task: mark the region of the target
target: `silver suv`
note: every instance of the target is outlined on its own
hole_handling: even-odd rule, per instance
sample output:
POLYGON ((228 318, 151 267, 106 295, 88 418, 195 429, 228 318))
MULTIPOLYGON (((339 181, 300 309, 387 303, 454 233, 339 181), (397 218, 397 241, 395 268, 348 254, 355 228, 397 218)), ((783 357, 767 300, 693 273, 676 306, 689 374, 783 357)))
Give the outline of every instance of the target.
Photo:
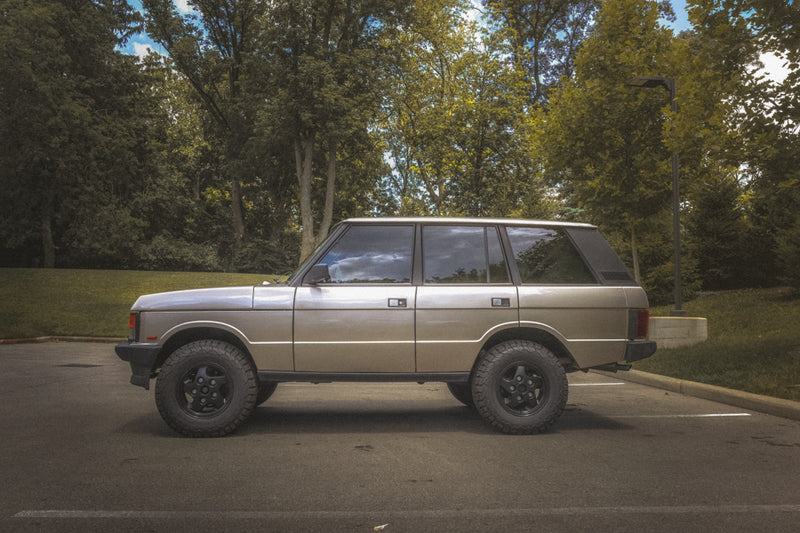
POLYGON ((384 381, 445 382, 456 399, 475 408, 488 423, 502 432, 520 434, 543 432, 557 420, 568 399, 567 372, 594 368, 627 369, 625 363, 649 357, 656 350, 655 342, 647 341, 648 305, 646 294, 593 225, 501 219, 438 218, 348 219, 336 226, 329 237, 286 282, 256 286, 191 290, 140 296, 130 314, 130 339, 116 347, 118 356, 132 365, 132 383, 149 389, 150 379, 156 378, 155 397, 159 412, 168 425, 183 435, 203 437, 228 435, 244 422, 254 408, 269 398, 279 382, 384 381))

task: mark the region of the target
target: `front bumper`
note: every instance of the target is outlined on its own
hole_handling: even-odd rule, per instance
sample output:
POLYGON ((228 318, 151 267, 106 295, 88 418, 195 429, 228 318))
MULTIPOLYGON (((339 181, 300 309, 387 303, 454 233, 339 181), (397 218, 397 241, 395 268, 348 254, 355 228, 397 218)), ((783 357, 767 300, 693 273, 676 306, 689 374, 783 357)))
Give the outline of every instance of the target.
POLYGON ((635 340, 631 341, 628 341, 626 348, 624 359, 625 362, 630 363, 644 359, 651 356, 656 351, 657 346, 655 341, 643 340, 635 340))
POLYGON ((130 363, 132 374, 130 382, 135 385, 148 389, 152 372, 159 353, 161 349, 161 345, 131 343, 129 342, 124 342, 117 345, 115 348, 116 353, 122 360, 130 363))

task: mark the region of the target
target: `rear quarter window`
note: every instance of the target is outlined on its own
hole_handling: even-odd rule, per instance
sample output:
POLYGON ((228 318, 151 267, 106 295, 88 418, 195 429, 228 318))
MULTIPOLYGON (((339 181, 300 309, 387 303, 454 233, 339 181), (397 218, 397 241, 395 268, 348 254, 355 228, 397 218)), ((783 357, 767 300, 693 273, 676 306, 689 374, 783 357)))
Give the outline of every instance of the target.
POLYGON ((582 255, 593 268, 601 283, 608 285, 628 286, 637 284, 623 262, 596 228, 570 228, 566 230, 582 255))
POLYGON ((507 232, 522 284, 598 284, 591 271, 586 265, 565 231, 561 229, 529 227, 506 227, 507 232))

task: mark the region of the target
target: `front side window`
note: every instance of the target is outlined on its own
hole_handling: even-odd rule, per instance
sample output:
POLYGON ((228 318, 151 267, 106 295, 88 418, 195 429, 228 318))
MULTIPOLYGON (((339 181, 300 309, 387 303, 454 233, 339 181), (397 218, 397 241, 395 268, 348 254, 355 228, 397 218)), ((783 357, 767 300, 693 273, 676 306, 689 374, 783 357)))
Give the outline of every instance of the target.
POLYGON ((523 284, 595 284, 596 281, 564 231, 548 228, 520 227, 507 227, 507 232, 520 275, 523 284))
POLYGON ((318 263, 329 266, 330 283, 411 283, 413 248, 413 226, 374 225, 376 226, 351 226, 318 263))
POLYGON ((423 227, 423 264, 424 280, 426 284, 495 283, 509 283, 508 272, 500 244, 496 228, 492 227, 460 226, 436 226, 423 227))

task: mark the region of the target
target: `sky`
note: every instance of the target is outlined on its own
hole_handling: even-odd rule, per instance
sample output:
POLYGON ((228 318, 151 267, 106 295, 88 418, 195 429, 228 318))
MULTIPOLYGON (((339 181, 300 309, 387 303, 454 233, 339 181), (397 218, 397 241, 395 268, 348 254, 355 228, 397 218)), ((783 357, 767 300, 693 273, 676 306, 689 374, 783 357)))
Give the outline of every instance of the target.
MULTIPOLYGON (((150 49, 165 55, 163 48, 154 42, 147 35, 142 33, 132 37, 122 50, 124 53, 143 57, 150 49)), ((670 0, 676 15, 676 22, 662 21, 666 26, 670 27, 677 33, 690 28, 686 6, 686 0, 670 0)), ((788 71, 783 67, 784 60, 772 54, 764 54, 761 59, 765 66, 764 70, 770 78, 779 81, 783 79, 788 71)), ((188 0, 173 0, 178 10, 185 14, 193 10, 188 4, 188 0)), ((130 4, 137 10, 142 11, 141 0, 129 0, 130 4)))

